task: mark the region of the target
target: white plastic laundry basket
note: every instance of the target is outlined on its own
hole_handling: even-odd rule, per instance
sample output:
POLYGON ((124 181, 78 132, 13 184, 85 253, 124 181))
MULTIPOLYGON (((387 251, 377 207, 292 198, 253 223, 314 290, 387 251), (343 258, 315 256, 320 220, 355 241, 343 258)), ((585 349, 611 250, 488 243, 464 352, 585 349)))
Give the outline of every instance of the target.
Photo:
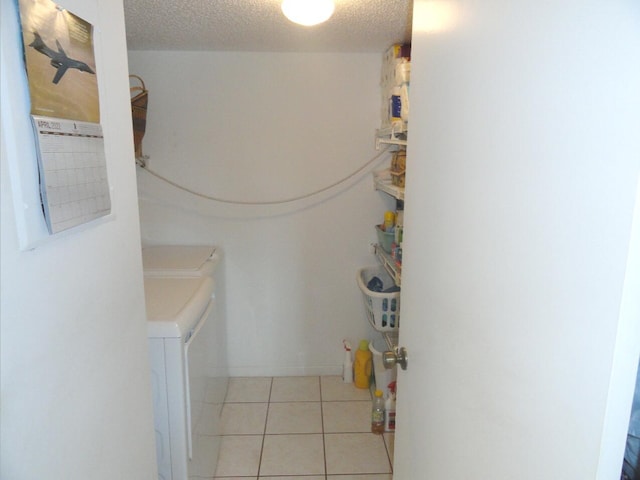
POLYGON ((395 285, 393 280, 382 266, 366 267, 359 270, 357 277, 358 285, 363 295, 363 300, 368 320, 374 329, 381 332, 392 332, 398 330, 400 321, 400 291, 388 293, 380 292, 375 292, 368 289, 367 285, 373 277, 377 277, 383 282, 383 290, 391 287, 395 285))

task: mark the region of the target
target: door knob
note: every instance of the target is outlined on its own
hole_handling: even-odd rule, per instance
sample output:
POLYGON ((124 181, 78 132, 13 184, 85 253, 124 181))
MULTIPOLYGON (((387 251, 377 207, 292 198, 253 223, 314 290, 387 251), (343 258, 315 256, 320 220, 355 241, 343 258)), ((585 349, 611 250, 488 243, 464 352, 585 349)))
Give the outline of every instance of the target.
POLYGON ((399 364, 403 371, 407 369, 408 361, 408 356, 407 351, 405 347, 394 347, 394 349, 390 351, 383 352, 382 357, 382 361, 383 365, 386 369, 390 369, 399 364))

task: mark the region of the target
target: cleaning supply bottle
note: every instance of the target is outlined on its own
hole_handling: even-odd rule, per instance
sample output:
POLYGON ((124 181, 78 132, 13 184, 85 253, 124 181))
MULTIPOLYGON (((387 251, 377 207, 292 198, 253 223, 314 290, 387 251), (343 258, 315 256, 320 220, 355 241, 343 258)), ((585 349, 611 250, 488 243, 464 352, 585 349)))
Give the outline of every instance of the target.
POLYGON ((396 416, 395 405, 396 393, 395 395, 396 385, 395 380, 388 385, 389 390, 388 397, 385 402, 385 425, 384 429, 388 432, 395 432, 395 420, 396 416))
POLYGON ((351 355, 351 351, 352 349, 351 345, 347 340, 343 340, 343 344, 345 351, 345 356, 343 366, 343 383, 353 383, 353 363, 351 355))
POLYGON ((386 211, 384 215, 384 231, 387 233, 392 233, 394 232, 395 222, 396 217, 394 212, 392 211, 386 211))
POLYGON ((372 433, 377 434, 383 434, 385 430, 385 402, 383 396, 383 392, 380 390, 376 390, 374 394, 373 402, 372 406, 371 425, 371 429, 372 433))
POLYGON ((372 369, 372 354, 368 347, 369 343, 367 340, 361 340, 358 349, 355 354, 354 367, 354 382, 356 387, 364 389, 369 388, 370 380, 372 369))

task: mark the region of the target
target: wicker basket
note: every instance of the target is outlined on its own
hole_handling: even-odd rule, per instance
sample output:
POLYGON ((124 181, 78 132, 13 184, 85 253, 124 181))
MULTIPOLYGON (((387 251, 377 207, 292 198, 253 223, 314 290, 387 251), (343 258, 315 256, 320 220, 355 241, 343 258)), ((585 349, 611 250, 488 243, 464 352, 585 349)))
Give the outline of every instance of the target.
POLYGON ((142 140, 145 134, 146 128, 146 123, 148 99, 148 92, 142 78, 136 75, 129 75, 130 80, 132 79, 139 84, 130 86, 131 102, 133 125, 134 143, 135 154, 136 158, 142 157, 142 140))
POLYGON ((394 282, 386 271, 381 265, 374 267, 366 267, 359 270, 357 278, 358 285, 362 293, 367 319, 374 329, 381 332, 392 332, 398 330, 400 321, 400 291, 390 293, 378 292, 374 292, 368 289, 367 285, 373 277, 377 277, 382 281, 384 288, 388 288, 394 285, 394 282))

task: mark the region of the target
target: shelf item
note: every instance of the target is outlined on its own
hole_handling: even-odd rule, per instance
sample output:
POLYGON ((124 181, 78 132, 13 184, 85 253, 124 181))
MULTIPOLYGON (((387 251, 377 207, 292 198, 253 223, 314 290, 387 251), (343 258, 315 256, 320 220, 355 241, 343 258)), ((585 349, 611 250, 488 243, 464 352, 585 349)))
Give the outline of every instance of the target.
POLYGON ((379 261, 387 272, 391 277, 394 281, 397 286, 401 286, 401 266, 398 266, 394 260, 389 253, 385 252, 382 247, 378 244, 374 245, 375 253, 379 261))
POLYGON ((395 232, 386 232, 382 230, 380 225, 376 225, 375 228, 378 240, 378 246, 380 246, 385 253, 391 253, 394 240, 395 236, 395 232))
POLYGON ((406 161, 406 149, 399 149, 392 154, 392 158, 390 170, 391 180, 393 185, 403 188, 405 187, 406 161))
MULTIPOLYGON (((395 44, 388 48, 383 57, 380 82, 381 90, 381 126, 382 136, 394 142, 399 139, 397 135, 406 132, 409 113, 409 91, 411 66, 410 61, 411 49, 410 45, 395 44)), ((399 138, 406 141, 406 137, 399 138)))
POLYGON ((399 200, 404 200, 405 188, 393 185, 391 177, 390 169, 385 169, 377 172, 373 172, 374 180, 374 186, 376 189, 388 194, 399 200))

